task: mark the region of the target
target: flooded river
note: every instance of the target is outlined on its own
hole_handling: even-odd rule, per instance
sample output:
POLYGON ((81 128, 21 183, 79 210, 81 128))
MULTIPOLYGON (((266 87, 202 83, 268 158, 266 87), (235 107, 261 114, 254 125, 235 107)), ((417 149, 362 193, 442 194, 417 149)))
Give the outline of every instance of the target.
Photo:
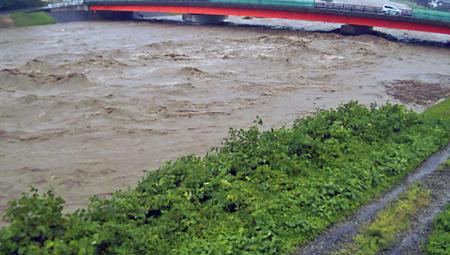
MULTIPOLYGON (((257 20, 244 20, 245 26, 200 26, 184 25, 174 22, 78 22, 36 27, 0 30, 0 211, 5 210, 7 201, 17 197, 31 185, 44 190, 51 187, 67 201, 68 210, 85 206, 90 195, 106 196, 111 192, 133 186, 149 170, 181 155, 207 152, 212 146, 218 146, 230 127, 247 128, 258 115, 263 119, 266 128, 277 127, 291 123, 295 118, 313 113, 316 108, 330 108, 353 99, 366 104, 390 102, 402 103, 419 111, 443 97, 450 95, 450 47, 389 41, 384 38, 370 35, 345 37, 335 33, 323 33, 253 26, 257 20)), ((419 34, 434 40, 449 41, 448 37, 419 34)), ((289 27, 291 23, 280 21, 276 27, 289 27)))

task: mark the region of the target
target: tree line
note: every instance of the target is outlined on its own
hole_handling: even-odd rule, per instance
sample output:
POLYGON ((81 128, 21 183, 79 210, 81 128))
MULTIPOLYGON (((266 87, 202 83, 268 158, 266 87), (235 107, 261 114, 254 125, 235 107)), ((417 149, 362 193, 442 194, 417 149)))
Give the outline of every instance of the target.
POLYGON ((38 7, 44 6, 47 4, 46 3, 40 0, 1 0, 0 3, 0 11, 5 11, 10 10, 21 9, 25 8, 38 7))

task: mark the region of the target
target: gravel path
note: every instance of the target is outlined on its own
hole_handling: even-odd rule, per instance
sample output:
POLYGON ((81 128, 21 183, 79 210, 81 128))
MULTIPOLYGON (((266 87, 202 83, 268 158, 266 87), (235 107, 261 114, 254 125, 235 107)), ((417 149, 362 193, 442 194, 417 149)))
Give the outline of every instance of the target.
POLYGON ((424 243, 431 230, 431 224, 433 219, 444 207, 450 200, 450 169, 438 170, 427 176, 421 181, 423 187, 431 191, 431 205, 421 212, 415 217, 411 219, 411 225, 409 229, 399 235, 398 240, 391 248, 386 251, 382 252, 382 254, 388 254, 392 255, 403 254, 423 254, 422 249, 424 243))
POLYGON ((373 220, 379 211, 384 208, 393 201, 410 186, 419 181, 423 182, 425 188, 431 189, 433 200, 432 205, 426 210, 416 219, 414 219, 413 229, 422 225, 421 229, 412 230, 410 234, 404 233, 404 241, 401 241, 401 246, 397 248, 392 248, 389 254, 410 254, 402 251, 418 251, 420 242, 427 232, 433 215, 437 213, 444 203, 449 200, 449 189, 448 184, 450 179, 448 171, 435 171, 439 166, 443 162, 450 156, 450 144, 446 148, 435 154, 426 161, 414 172, 409 175, 406 180, 380 198, 364 207, 355 215, 346 221, 331 228, 330 230, 299 250, 296 254, 310 255, 328 254, 340 249, 346 243, 351 242, 353 236, 357 234, 360 228, 373 220), (415 248, 407 246, 414 244, 415 248))

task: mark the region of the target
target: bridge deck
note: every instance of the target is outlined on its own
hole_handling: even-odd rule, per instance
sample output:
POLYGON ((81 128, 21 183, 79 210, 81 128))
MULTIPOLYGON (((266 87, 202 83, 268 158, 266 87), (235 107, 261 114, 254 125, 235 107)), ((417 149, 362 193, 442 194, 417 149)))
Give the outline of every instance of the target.
POLYGON ((93 5, 89 6, 89 10, 94 11, 128 11, 151 12, 202 14, 221 15, 244 16, 249 16, 267 18, 275 18, 326 22, 346 24, 392 28, 447 34, 450 34, 450 23, 432 21, 424 20, 422 21, 403 16, 399 17, 379 15, 372 15, 353 13, 351 15, 336 11, 332 12, 305 8, 299 9, 282 10, 281 8, 273 8, 267 9, 251 7, 238 7, 235 5, 232 7, 225 7, 222 5, 207 3, 201 3, 205 6, 199 6, 199 4, 187 5, 180 2, 177 5, 169 2, 155 2, 150 5, 93 5))

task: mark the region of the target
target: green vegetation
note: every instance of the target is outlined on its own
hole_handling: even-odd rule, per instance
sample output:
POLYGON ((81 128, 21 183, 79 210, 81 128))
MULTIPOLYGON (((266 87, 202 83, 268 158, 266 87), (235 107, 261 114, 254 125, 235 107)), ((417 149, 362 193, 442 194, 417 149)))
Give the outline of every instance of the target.
POLYGON ((425 250, 426 254, 433 255, 446 255, 450 254, 450 203, 448 203, 443 211, 439 214, 436 217, 433 221, 432 232, 428 238, 427 243, 425 250))
MULTIPOLYGON (((429 235, 425 249, 426 254, 433 255, 446 255, 450 254, 450 203, 447 203, 443 211, 437 215, 433 221, 432 230, 431 234, 429 235)), ((442 164, 441 169, 448 171, 450 170, 450 159, 442 164)))
POLYGON ((438 170, 443 171, 449 171, 450 169, 450 157, 439 166, 438 170))
POLYGON ((427 206, 430 200, 430 192, 415 184, 399 197, 399 199, 379 213, 374 221, 368 225, 354 238, 354 242, 349 247, 338 254, 375 255, 383 249, 388 248, 396 240, 397 234, 408 229, 410 225, 411 218, 419 212, 419 210, 427 206))
POLYGON ((412 8, 412 16, 419 19, 424 19, 442 21, 446 22, 450 22, 450 12, 446 11, 442 11, 429 9, 425 8, 412 8))
POLYGON ((0 11, 4 11, 21 9, 28 8, 45 6, 47 4, 46 3, 40 0, 2 0, 0 3, 0 11))
POLYGON ((437 118, 445 118, 450 119, 450 98, 446 98, 445 100, 434 106, 427 109, 423 114, 428 117, 436 119, 437 118))
POLYGON ((28 13, 20 12, 16 12, 11 14, 10 13, 10 18, 13 20, 16 27, 30 26, 43 25, 50 24, 54 24, 55 20, 45 12, 28 13))
POLYGON ((290 128, 284 127, 277 130, 260 131, 257 124, 246 130, 230 129, 230 137, 224 140, 222 147, 212 151, 204 157, 188 156, 166 164, 159 169, 151 172, 133 189, 115 192, 110 199, 92 198, 89 207, 68 215, 62 215, 63 201, 51 193, 39 195, 34 191, 11 203, 4 218, 11 224, 0 231, 0 254, 227 254, 286 254, 320 234, 331 224, 342 219, 400 180, 431 154, 447 144, 450 139, 450 120, 426 118, 399 105, 372 106, 367 108, 352 101, 334 110, 318 111, 314 116, 300 119, 290 128))
POLYGON ((443 168, 445 168, 450 169, 450 159, 448 159, 445 163, 444 161, 443 168))

